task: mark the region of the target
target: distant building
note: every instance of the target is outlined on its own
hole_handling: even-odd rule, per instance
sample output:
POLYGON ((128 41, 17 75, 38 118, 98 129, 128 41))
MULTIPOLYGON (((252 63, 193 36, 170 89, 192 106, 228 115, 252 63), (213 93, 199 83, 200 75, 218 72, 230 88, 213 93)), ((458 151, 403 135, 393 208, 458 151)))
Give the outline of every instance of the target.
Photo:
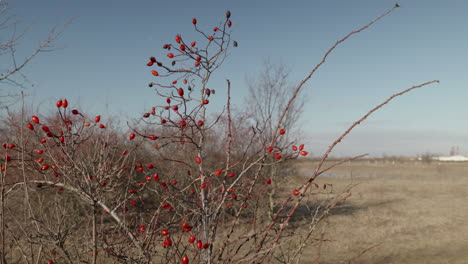
POLYGON ((444 156, 432 157, 433 160, 442 161, 468 161, 468 157, 466 156, 458 155, 454 155, 452 156, 444 156))

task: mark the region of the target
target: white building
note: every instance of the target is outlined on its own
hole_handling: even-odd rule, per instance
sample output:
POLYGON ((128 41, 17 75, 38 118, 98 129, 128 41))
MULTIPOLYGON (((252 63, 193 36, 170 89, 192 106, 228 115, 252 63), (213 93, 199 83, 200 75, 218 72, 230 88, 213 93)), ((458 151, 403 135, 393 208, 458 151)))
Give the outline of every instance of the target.
POLYGON ((432 157, 433 160, 444 161, 468 161, 468 157, 460 155, 455 155, 451 156, 446 156, 432 157))

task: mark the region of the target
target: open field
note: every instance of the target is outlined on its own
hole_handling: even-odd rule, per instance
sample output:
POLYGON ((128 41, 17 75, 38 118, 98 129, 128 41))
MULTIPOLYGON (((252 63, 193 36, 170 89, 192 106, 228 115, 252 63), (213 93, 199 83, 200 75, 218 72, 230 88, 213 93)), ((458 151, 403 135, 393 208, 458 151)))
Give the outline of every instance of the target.
MULTIPOLYGON (((320 177, 317 182, 321 184, 327 183, 332 184, 336 193, 351 183, 356 184, 352 190, 352 196, 344 203, 335 208, 325 224, 324 238, 332 241, 323 243, 320 254, 315 249, 306 251, 301 263, 347 263, 353 259, 352 263, 468 263, 468 163, 442 163, 390 162, 361 160, 343 165, 330 172, 327 177, 320 177)), ((300 175, 307 175, 316 163, 303 161, 298 164, 300 175)), ((300 179, 293 179, 290 184, 298 183, 300 179)))

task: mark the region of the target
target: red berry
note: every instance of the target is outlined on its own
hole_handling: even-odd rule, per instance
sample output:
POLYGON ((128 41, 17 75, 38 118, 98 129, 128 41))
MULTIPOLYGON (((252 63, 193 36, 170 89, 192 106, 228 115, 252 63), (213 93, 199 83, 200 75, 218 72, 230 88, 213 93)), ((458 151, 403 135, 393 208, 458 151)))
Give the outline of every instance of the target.
POLYGON ((166 229, 161 231, 161 236, 168 236, 169 235, 169 231, 166 229))
POLYGON ((94 123, 99 123, 101 119, 101 117, 102 116, 98 115, 96 116, 94 121, 96 122, 94 123))
POLYGON ((147 66, 153 66, 154 62, 151 61, 147 63, 147 66))
POLYGON ((195 235, 191 235, 189 238, 188 242, 191 243, 192 243, 196 240, 196 236, 195 235))
POLYGON ((184 120, 181 120, 179 123, 180 127, 185 127, 187 124, 188 123, 184 120))
POLYGON ((197 19, 195 18, 192 19, 192 24, 196 25, 197 23, 197 19))
POLYGON ((153 174, 153 179, 156 181, 160 181, 159 175, 157 174, 153 174))
POLYGON ((167 98, 166 101, 169 105, 171 102, 170 98, 167 98))
POLYGON ((201 64, 199 63, 201 62, 197 61, 193 64, 197 67, 201 64))
POLYGON ((131 203, 132 206, 136 206, 137 204, 136 200, 132 200, 131 203))
POLYGON ((32 116, 32 122, 37 123, 39 123, 39 118, 36 116, 32 116))
POLYGON ((163 245, 164 247, 168 247, 172 246, 172 240, 168 237, 166 238, 165 239, 163 245))
POLYGON ((194 47, 196 44, 195 40, 194 42, 191 42, 191 46, 194 47))
POLYGON ((59 109, 62 105, 62 100, 60 100, 56 102, 56 105, 59 109))
POLYGON ((43 154, 44 151, 42 150, 37 150, 36 153, 39 154, 43 154))
POLYGON ((133 140, 135 138, 135 134, 134 133, 130 134, 129 139, 129 140, 133 140))
POLYGON ((146 229, 144 225, 140 225, 140 230, 141 232, 145 232, 146 229))
POLYGON ((98 126, 102 129, 106 128, 105 127, 105 125, 101 124, 98 126))
POLYGON ((202 162, 201 158, 198 156, 196 156, 195 159, 196 163, 199 164, 202 162))
POLYGON ((298 196, 299 194, 299 192, 296 188, 294 191, 293 189, 293 194, 294 196, 298 196))
POLYGON ((214 27, 213 30, 214 32, 215 30, 215 32, 219 30, 219 28, 218 27, 214 27))
POLYGON ((63 108, 67 108, 68 107, 68 103, 67 99, 63 99, 62 102, 62 106, 63 108))
POLYGON ((302 151, 304 148, 304 144, 302 144, 299 146, 299 150, 302 151))
POLYGON ((167 121, 168 120, 162 119, 161 122, 163 124, 165 124, 167 121))
POLYGON ((150 135, 148 136, 150 140, 157 140, 158 138, 158 137, 154 135, 150 135))
POLYGON ((43 139, 42 138, 40 142, 43 144, 44 144, 48 141, 44 138, 43 139))
POLYGON ((229 19, 227 23, 228 27, 231 27, 232 25, 232 21, 230 20, 229 19))
POLYGON ((159 73, 157 71, 153 70, 151 71, 152 75, 157 76, 159 76, 159 73))
POLYGON ((213 39, 213 36, 209 36, 208 39, 209 41, 213 41, 214 37, 213 39))
POLYGON ((276 152, 275 157, 277 160, 281 159, 281 154, 280 153, 277 153, 276 152))
POLYGON ((146 181, 149 182, 152 180, 151 176, 146 176, 146 181))
POLYGON ((308 152, 306 151, 302 151, 301 150, 300 155, 305 156, 309 155, 308 154, 308 152))
POLYGON ((75 109, 73 109, 72 112, 73 115, 78 115, 79 113, 79 111, 75 109))
POLYGON ((209 100, 207 99, 206 98, 203 102, 203 104, 207 105, 208 103, 209 105, 209 100))
POLYGON ((34 128, 32 124, 28 123, 27 125, 28 129, 33 130, 34 130, 34 128))
POLYGON ((179 43, 181 42, 181 38, 180 35, 176 35, 175 40, 178 44, 179 43))
POLYGON ((47 126, 43 126, 42 129, 45 133, 46 133, 50 132, 49 128, 47 126))
POLYGON ((66 138, 62 136, 59 138, 60 142, 64 143, 65 139, 66 138))
POLYGON ((156 63, 156 58, 152 56, 151 58, 150 56, 150 61, 154 63, 155 61, 156 63))
POLYGON ((201 120, 200 120, 197 122, 199 127, 202 127, 204 124, 205 123, 201 120))
POLYGON ((188 80, 187 82, 187 79, 184 79, 183 82, 185 84, 187 84, 188 80))
POLYGON ((279 133, 282 135, 286 134, 285 133, 285 129, 280 129, 279 133))
POLYGON ((202 249, 203 248, 203 244, 201 240, 198 240, 196 244, 196 245, 198 249, 202 249))
POLYGON ((47 164, 45 164, 41 166, 41 170, 48 170, 49 169, 49 165, 47 164))
POLYGON ((184 264, 189 264, 189 258, 187 256, 183 256, 181 259, 181 263, 184 264))
POLYGON ((147 166, 146 167, 149 169, 153 169, 154 167, 154 165, 150 163, 145 165, 147 166))
POLYGON ((206 249, 211 245, 209 243, 205 243, 204 245, 203 243, 203 248, 206 249))
POLYGON ((183 97, 182 96, 184 95, 184 91, 183 88, 178 88, 178 92, 179 96, 183 97))
POLYGON ((136 192, 134 189, 130 189, 129 191, 132 195, 133 194, 136 192))
POLYGON ((266 182, 266 184, 271 184, 272 182, 271 178, 268 178, 266 182))
POLYGON ((210 89, 206 89, 205 92, 205 94, 209 96, 211 94, 211 90, 210 89))
POLYGON ((292 150, 295 151, 299 150, 298 149, 296 146, 292 146, 292 150))
POLYGON ((175 105, 171 108, 175 111, 178 111, 178 107, 179 106, 175 105))
POLYGON ((235 173, 230 173, 228 176, 232 178, 233 177, 235 177, 235 173))
POLYGON ((270 145, 267 149, 267 150, 269 153, 273 152, 274 148, 271 146, 270 145))
POLYGON ((222 170, 221 169, 217 169, 219 170, 216 170, 214 174, 217 176, 221 175, 222 174, 222 170))
POLYGON ((180 50, 183 51, 185 51, 186 47, 185 49, 185 45, 181 44, 180 46, 180 50))

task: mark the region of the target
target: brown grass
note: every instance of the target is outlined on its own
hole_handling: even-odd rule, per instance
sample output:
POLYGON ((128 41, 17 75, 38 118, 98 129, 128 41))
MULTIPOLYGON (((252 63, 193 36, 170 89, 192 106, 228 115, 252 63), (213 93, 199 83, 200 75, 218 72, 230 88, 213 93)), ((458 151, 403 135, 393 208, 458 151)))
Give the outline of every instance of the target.
MULTIPOLYGON (((331 177, 322 177, 316 182, 333 184, 334 192, 339 192, 351 183, 357 184, 352 190, 352 196, 344 203, 333 209, 331 217, 324 223, 324 239, 333 240, 329 242, 323 242, 320 252, 316 249, 307 249, 300 263, 350 263, 386 263, 468 263, 468 163, 434 163, 368 161, 364 160, 348 163, 331 171, 331 177)), ((302 175, 310 173, 316 163, 309 161, 302 161, 298 166, 302 175)), ((289 182, 293 185, 299 182, 301 177, 297 177, 289 182)))

